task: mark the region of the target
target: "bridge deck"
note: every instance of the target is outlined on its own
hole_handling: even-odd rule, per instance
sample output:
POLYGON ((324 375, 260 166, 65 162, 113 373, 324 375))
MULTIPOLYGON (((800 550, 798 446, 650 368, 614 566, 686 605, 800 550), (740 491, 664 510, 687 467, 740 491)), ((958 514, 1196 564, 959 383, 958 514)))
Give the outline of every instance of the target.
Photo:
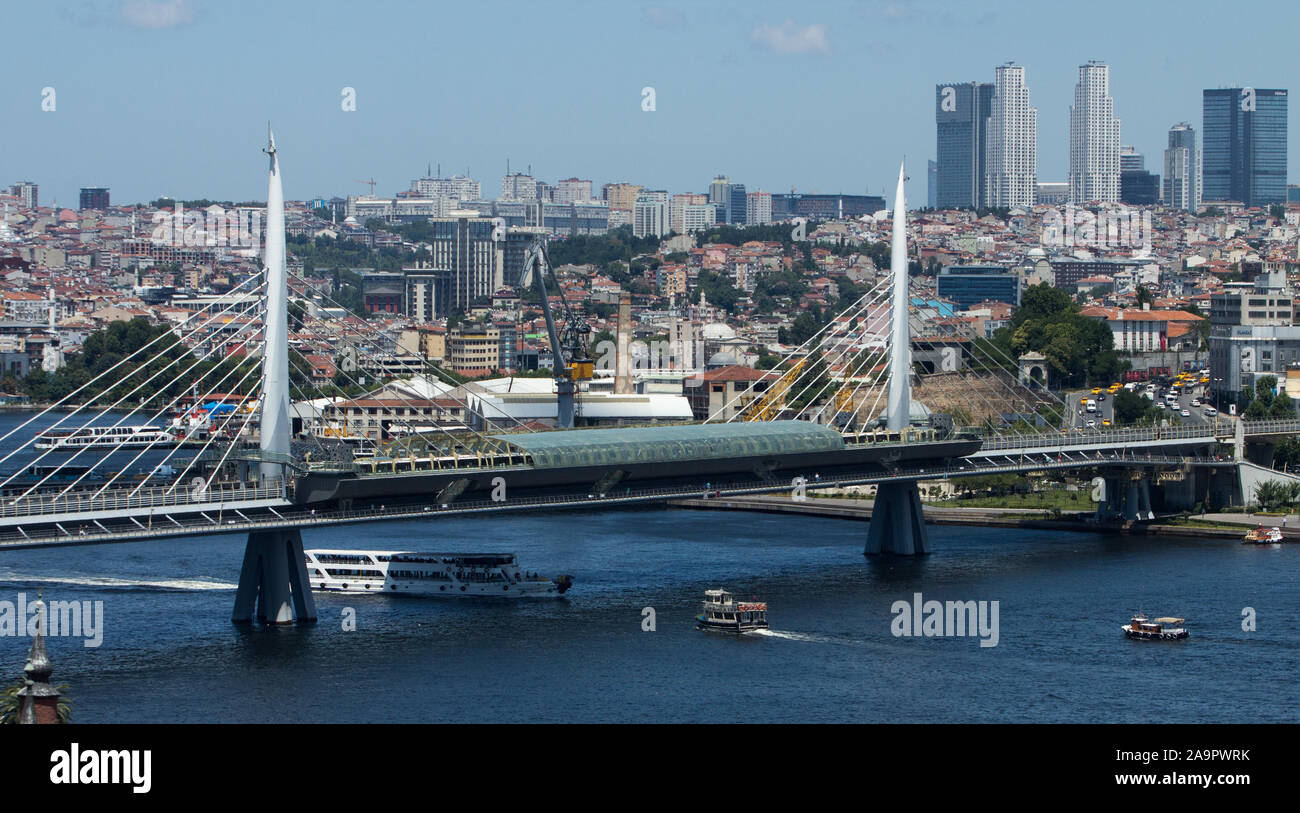
MULTIPOLYGON (((500 513, 509 511, 566 509, 597 509, 638 504, 661 503, 673 499, 718 493, 724 496, 791 492, 793 483, 784 480, 765 483, 714 482, 707 492, 699 485, 658 488, 627 489, 624 493, 603 494, 577 493, 498 501, 484 500, 457 502, 446 505, 410 503, 354 510, 321 510, 303 506, 272 506, 231 516, 231 508, 219 518, 209 513, 175 517, 146 527, 134 519, 118 520, 111 528, 98 524, 83 534, 50 527, 0 534, 0 549, 90 544, 231 533, 240 533, 269 528, 294 528, 500 513)), ((1155 466, 1182 466, 1190 461, 1185 455, 1129 454, 1099 451, 1064 455, 1052 451, 1003 452, 1000 456, 945 465, 845 473, 817 480, 808 472, 806 487, 810 489, 941 479, 1003 473, 1067 469, 1100 465, 1155 466)), ((1211 458, 1195 458, 1196 466, 1233 467, 1234 461, 1211 458)))
POLYGON ((0 499, 0 528, 45 523, 88 523, 103 519, 134 517, 146 519, 156 514, 162 515, 225 511, 289 505, 284 482, 277 479, 262 485, 236 484, 214 484, 207 488, 153 487, 136 490, 129 487, 107 489, 100 493, 95 490, 73 491, 65 495, 35 494, 20 497, 0 499))

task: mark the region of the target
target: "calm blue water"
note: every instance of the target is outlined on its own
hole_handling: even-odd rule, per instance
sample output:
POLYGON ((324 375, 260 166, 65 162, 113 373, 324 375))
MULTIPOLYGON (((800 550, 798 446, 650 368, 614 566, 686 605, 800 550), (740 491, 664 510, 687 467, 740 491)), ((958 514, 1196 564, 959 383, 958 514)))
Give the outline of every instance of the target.
MULTIPOLYGON (((671 509, 448 519, 307 531, 306 546, 515 551, 526 569, 575 575, 575 587, 563 600, 519 603, 317 594, 320 623, 306 628, 238 628, 229 622, 244 539, 230 536, 0 553, 0 601, 44 587, 47 599, 103 600, 106 623, 103 646, 92 649, 71 638, 50 641, 56 682, 67 682, 78 722, 469 721, 833 721, 1238 722, 1300 720, 1295 671, 1300 663, 1296 617, 1300 546, 1255 549, 1232 541, 1152 540, 1080 534, 935 526, 931 530, 937 552, 920 560, 863 558, 866 523, 801 517, 671 509), (918 591, 927 599, 1000 601, 1000 643, 983 649, 975 638, 894 638, 890 605, 918 591), (692 622, 703 589, 719 586, 767 600, 774 635, 738 638, 696 631, 692 622), (1118 628, 1135 609, 1187 616, 1194 637, 1183 643, 1129 642, 1118 628), (1257 610, 1258 631, 1241 630, 1242 607, 1257 610), (642 632, 642 607, 656 609, 657 632, 642 632), (346 633, 340 624, 344 608, 355 608, 358 630, 346 633)), ((20 675, 28 640, 0 637, 0 681, 20 675)))
MULTIPOLYGON (((859 553, 866 525, 847 521, 666 509, 384 524, 311 533, 307 545, 516 550, 526 567, 576 576, 568 599, 546 603, 444 602, 395 597, 318 595, 319 625, 288 629, 240 628, 228 622, 243 539, 220 537, 62 549, 0 552, 0 599, 45 585, 47 598, 103 600, 106 618, 104 644, 92 650, 69 638, 50 642, 58 680, 70 683, 76 720, 84 722, 279 721, 1297 721, 1295 604, 1300 547, 1257 549, 1226 542, 1162 541, 946 527, 932 529, 938 552, 920 561, 866 561, 859 553), (890 634, 890 604, 919 590, 929 599, 1000 600, 1000 644, 980 649, 976 639, 897 639, 890 634), (691 624, 702 590, 719 585, 768 600, 775 636, 736 638, 696 631, 691 624), (1192 621, 1193 639, 1172 644, 1127 642, 1117 627, 1134 608, 1185 615, 1192 621), (1259 630, 1243 633, 1239 616, 1244 605, 1257 609, 1259 630), (642 632, 642 607, 656 608, 657 632, 642 632), (358 630, 343 632, 342 610, 356 609, 358 630)), ((0 674, 19 675, 27 641, 0 637, 0 674)))

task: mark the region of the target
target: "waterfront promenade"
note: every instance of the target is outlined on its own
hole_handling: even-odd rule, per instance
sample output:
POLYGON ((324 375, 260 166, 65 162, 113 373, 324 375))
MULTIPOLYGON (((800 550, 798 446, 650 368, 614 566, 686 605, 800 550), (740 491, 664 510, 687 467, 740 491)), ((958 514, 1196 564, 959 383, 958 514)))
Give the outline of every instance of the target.
MULTIPOLYGON (((1259 525, 1282 526, 1283 517, 1254 514, 1210 513, 1203 516, 1192 514, 1190 519, 1208 524, 1179 525, 1163 523, 1160 518, 1148 523, 1095 521, 1090 513, 1065 511, 1057 515, 1043 509, 988 507, 943 507, 924 505, 923 510, 926 521, 937 525, 966 525, 992 527, 1008 527, 1090 532, 1116 532, 1125 534, 1220 538, 1240 540, 1245 529, 1259 525), (1207 523, 1227 525, 1238 527, 1215 527, 1207 523)), ((873 501, 864 499, 812 497, 797 501, 786 495, 751 495, 753 496, 696 498, 677 500, 669 503, 675 507, 692 509, 750 511, 803 515, 866 521, 872 517, 873 501)), ((1282 533, 1287 540, 1300 541, 1300 518, 1293 514, 1288 517, 1282 533)))

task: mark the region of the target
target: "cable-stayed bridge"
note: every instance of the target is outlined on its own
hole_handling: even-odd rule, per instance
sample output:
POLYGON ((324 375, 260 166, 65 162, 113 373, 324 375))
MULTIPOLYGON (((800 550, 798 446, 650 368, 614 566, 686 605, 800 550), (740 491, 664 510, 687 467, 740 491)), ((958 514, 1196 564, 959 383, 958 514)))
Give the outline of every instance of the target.
MULTIPOLYGON (((300 535, 316 526, 527 510, 612 508, 707 494, 738 495, 852 485, 876 485, 876 508, 865 552, 922 553, 930 550, 916 483, 932 479, 1057 470, 1096 470, 1107 485, 1103 512, 1135 519, 1151 515, 1151 488, 1173 490, 1184 504, 1227 482, 1248 444, 1300 432, 1300 423, 1231 421, 1104 431, 1061 430, 1069 406, 1039 383, 1018 377, 1016 361, 970 336, 938 331, 915 311, 909 292, 903 174, 897 187, 890 272, 751 386, 737 393, 697 424, 546 430, 519 420, 472 384, 434 389, 451 418, 430 421, 425 397, 402 388, 363 419, 392 439, 369 456, 357 456, 335 431, 294 431, 300 405, 313 401, 303 358, 290 352, 288 290, 304 283, 288 274, 285 256, 283 198, 277 149, 271 138, 264 268, 225 296, 196 311, 175 331, 161 334, 0 437, 0 549, 237 533, 249 535, 233 619, 278 623, 316 618, 300 535)), ((331 322, 353 363, 341 365, 339 374, 359 388, 414 366, 429 381, 458 382, 420 356, 405 351, 362 319, 331 322)))

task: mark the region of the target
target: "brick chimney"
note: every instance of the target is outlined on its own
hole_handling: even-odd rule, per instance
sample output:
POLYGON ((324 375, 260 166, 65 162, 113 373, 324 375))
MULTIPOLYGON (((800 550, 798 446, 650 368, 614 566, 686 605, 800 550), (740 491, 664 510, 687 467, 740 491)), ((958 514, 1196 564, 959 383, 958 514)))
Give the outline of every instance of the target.
POLYGON ((619 295, 616 348, 616 373, 614 387, 614 394, 631 394, 633 390, 631 371, 631 358, 630 347, 632 331, 630 293, 623 290, 619 295))

